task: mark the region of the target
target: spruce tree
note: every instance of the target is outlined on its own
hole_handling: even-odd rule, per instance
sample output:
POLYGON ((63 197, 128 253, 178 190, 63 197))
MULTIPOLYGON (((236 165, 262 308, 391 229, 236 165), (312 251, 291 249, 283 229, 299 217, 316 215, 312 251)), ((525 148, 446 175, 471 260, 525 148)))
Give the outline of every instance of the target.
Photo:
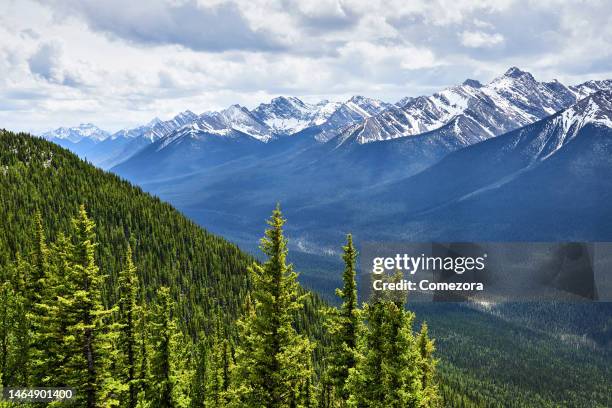
POLYGON ((139 284, 136 272, 136 268, 133 262, 131 245, 130 247, 129 243, 125 257, 125 263, 119 274, 118 284, 119 288, 118 313, 119 313, 118 326, 119 332, 118 341, 120 361, 118 365, 118 372, 121 381, 127 388, 127 392, 122 395, 121 405, 128 408, 135 408, 137 403, 138 391, 138 368, 139 363, 138 352, 138 333, 139 323, 138 321, 140 314, 138 303, 139 284))
POLYGON ((38 210, 34 217, 35 233, 34 247, 31 256, 31 275, 28 280, 29 285, 27 292, 29 294, 31 305, 39 301, 45 287, 45 280, 48 270, 48 252, 45 233, 43 223, 42 215, 38 210))
MULTIPOLYGON (((227 326, 223 323, 221 310, 217 309, 215 330, 210 346, 211 351, 208 354, 207 368, 206 391, 206 406, 215 407, 223 407, 227 406, 229 397, 230 377, 231 370, 233 366, 232 345, 230 340, 227 326)), ((246 305, 247 309, 249 301, 247 295, 246 305)))
POLYGON ((25 265, 27 269, 24 280, 25 286, 24 285, 25 308, 26 312, 22 334, 28 333, 27 337, 24 337, 24 342, 29 342, 29 347, 24 347, 21 352, 23 361, 21 365, 22 380, 25 385, 33 381, 38 382, 36 377, 30 378, 33 374, 32 367, 35 363, 33 357, 38 346, 34 338, 36 337, 29 335, 37 331, 36 324, 40 322, 45 317, 38 315, 44 311, 36 306, 43 302, 44 296, 48 289, 46 282, 48 275, 48 250, 41 212, 37 211, 34 217, 34 234, 33 248, 30 254, 30 261, 19 265, 23 269, 25 265))
POLYGON ((33 368, 36 384, 43 386, 66 386, 69 381, 69 374, 64 366, 70 357, 64 343, 64 337, 68 335, 68 325, 66 305, 73 294, 77 289, 76 284, 72 280, 74 267, 73 263, 74 247, 68 237, 61 233, 55 242, 49 247, 48 268, 45 280, 45 284, 39 300, 33 307, 31 316, 33 331, 33 368))
POLYGON ((168 408, 175 407, 173 396, 174 383, 171 375, 172 351, 176 329, 172 316, 172 312, 173 304, 168 287, 162 287, 157 292, 158 303, 155 312, 151 326, 151 333, 153 340, 153 353, 151 361, 152 388, 154 405, 160 408, 168 408))
POLYGON ((29 344, 25 340, 29 335, 29 328, 26 318, 26 308, 27 302, 19 285, 19 268, 15 267, 0 272, 0 387, 10 385, 16 386, 27 385, 27 379, 29 361, 27 360, 29 344))
POLYGON ((435 349, 434 340, 429 338, 427 322, 423 322, 420 331, 417 336, 416 345, 419 355, 418 364, 420 376, 420 382, 422 398, 422 407, 439 407, 441 404, 441 400, 435 379, 435 369, 437 361, 433 356, 435 349))
POLYGON ((195 358, 194 365, 195 371, 192 379, 191 388, 191 403, 190 408, 203 408, 208 406, 206 400, 208 393, 208 386, 207 381, 209 374, 209 355, 207 341, 206 337, 201 333, 195 346, 195 358))
POLYGON ((283 234, 284 220, 278 205, 268 222, 269 228, 261 242, 261 249, 268 258, 263 265, 253 264, 249 270, 253 287, 251 293, 254 304, 254 310, 243 317, 240 323, 240 341, 236 354, 236 367, 233 371, 232 386, 233 405, 241 407, 246 406, 256 408, 288 408, 292 406, 303 406, 303 400, 299 397, 300 391, 312 376, 311 359, 312 347, 309 340, 297 334, 293 326, 295 314, 303 306, 298 291, 297 275, 286 262, 287 252, 287 242, 283 234))
POLYGON ((150 335, 152 340, 151 351, 152 351, 149 388, 150 392, 149 400, 155 408, 165 408, 186 407, 190 406, 189 387, 192 382, 191 363, 189 352, 174 317, 175 305, 168 287, 161 287, 157 292, 157 303, 152 313, 150 325, 150 335))
POLYGON ((421 377, 418 364, 420 359, 412 329, 414 314, 405 310, 403 303, 389 300, 381 299, 366 306, 366 311, 368 324, 362 349, 362 353, 355 369, 350 372, 348 386, 350 391, 349 406, 356 407, 381 408, 385 407, 396 408, 423 407, 423 399, 421 385, 421 377))
POLYGON ((345 386, 350 370, 356 366, 357 343, 360 332, 360 312, 358 308, 356 277, 356 264, 357 252, 353 245, 352 236, 348 233, 347 244, 343 248, 343 258, 345 266, 343 274, 343 288, 336 291, 337 296, 341 299, 342 303, 339 309, 331 309, 328 329, 332 342, 332 349, 329 353, 326 376, 335 391, 335 399, 343 401, 348 399, 349 393, 345 386))
POLYGON ((106 401, 109 396, 104 391, 104 381, 109 374, 106 370, 109 356, 109 335, 104 322, 110 311, 105 310, 102 301, 102 287, 104 279, 97 265, 95 258, 96 239, 94 230, 95 224, 89 218, 83 205, 81 205, 78 216, 73 221, 75 236, 72 258, 73 264, 69 271, 68 281, 74 284, 73 290, 65 297, 59 297, 60 302, 61 318, 66 324, 66 335, 62 338, 66 357, 63 367, 66 373, 67 385, 75 388, 78 399, 74 404, 91 408, 98 406, 100 401, 106 401))

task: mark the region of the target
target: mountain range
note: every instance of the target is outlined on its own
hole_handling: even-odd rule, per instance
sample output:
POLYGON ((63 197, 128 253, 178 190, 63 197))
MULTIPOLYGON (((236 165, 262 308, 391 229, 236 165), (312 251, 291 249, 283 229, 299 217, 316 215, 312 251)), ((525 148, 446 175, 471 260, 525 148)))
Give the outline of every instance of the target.
POLYGON ((331 142, 337 145, 355 142, 359 144, 409 137, 436 131, 430 138, 453 149, 472 144, 528 124, 567 107, 595 91, 612 88, 611 81, 591 81, 575 86, 566 86, 557 81, 539 82, 529 73, 514 67, 486 85, 468 78, 463 84, 445 89, 430 96, 408 97, 393 104, 357 95, 342 103, 326 101, 310 104, 295 97, 277 97, 250 110, 239 105, 233 105, 224 110, 197 115, 188 110, 165 122, 157 118, 146 124, 130 129, 124 129, 112 134, 88 123, 68 129, 64 127, 44 133, 43 137, 66 147, 100 167, 108 169, 130 158, 145 147, 167 137, 175 139, 208 135, 236 137, 245 135, 265 143, 276 141, 286 136, 306 135, 319 143, 331 142))
POLYGON ((345 231, 363 240, 564 240, 612 240, 612 217, 605 204, 609 202, 612 148, 608 143, 611 128, 610 111, 611 80, 591 81, 569 87, 557 81, 539 82, 529 73, 514 67, 485 85, 472 79, 429 96, 410 97, 393 104, 356 96, 343 103, 325 101, 311 105, 293 97, 279 97, 252 110, 235 104, 222 111, 199 114, 185 112, 166 122, 155 120, 145 126, 105 136, 66 137, 66 130, 44 136, 76 151, 75 145, 91 146, 89 156, 106 154, 99 164, 175 205, 198 223, 250 249, 255 249, 260 222, 279 201, 292 221, 289 230, 295 249, 307 257, 302 269, 333 252, 345 231))

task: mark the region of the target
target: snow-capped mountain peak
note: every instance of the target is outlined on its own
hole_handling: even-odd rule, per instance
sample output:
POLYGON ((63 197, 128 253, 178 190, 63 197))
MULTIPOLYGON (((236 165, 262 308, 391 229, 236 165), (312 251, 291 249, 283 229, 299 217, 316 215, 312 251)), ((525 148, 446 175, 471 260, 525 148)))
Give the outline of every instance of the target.
POLYGON ((364 119, 360 123, 336 132, 337 142, 345 144, 349 139, 361 144, 372 142, 413 136, 424 133, 440 130, 448 137, 451 133, 457 141, 465 145, 472 144, 532 123, 567 108, 583 97, 601 89, 612 89, 612 81, 600 81, 569 88, 557 81, 547 82, 539 82, 528 72, 512 67, 503 74, 484 85, 477 81, 468 79, 461 85, 447 88, 430 96, 407 98, 376 115, 364 119))
POLYGON ((96 142, 102 141, 108 138, 110 134, 91 123, 83 123, 78 126, 72 127, 62 127, 43 133, 41 136, 47 139, 58 139, 67 140, 74 143, 77 143, 84 139, 89 139, 96 142))
POLYGON ((524 157, 530 157, 532 166, 556 154, 581 134, 588 135, 592 132, 582 132, 587 125, 608 129, 608 133, 612 128, 612 91, 600 91, 581 100, 570 107, 552 116, 510 134, 515 138, 512 144, 523 152, 524 157))
POLYGON ((605 127, 612 128, 612 91, 606 90, 604 91, 599 91, 580 101, 568 109, 562 112, 560 119, 564 129, 571 131, 575 134, 578 130, 588 124, 592 124, 605 127))
POLYGON ((465 80, 462 85, 469 86, 473 88, 480 88, 483 86, 478 80, 470 79, 469 78, 465 80))
POLYGON ((216 134, 227 134, 232 130, 246 134, 262 141, 269 141, 272 137, 268 127, 250 112, 247 108, 237 104, 235 104, 219 112, 208 112, 197 117, 197 129, 216 134))
POLYGON ((503 76, 505 77, 514 78, 522 78, 524 77, 530 80, 534 80, 534 77, 529 72, 525 71, 522 70, 514 66, 512 67, 511 67, 505 72, 503 76))

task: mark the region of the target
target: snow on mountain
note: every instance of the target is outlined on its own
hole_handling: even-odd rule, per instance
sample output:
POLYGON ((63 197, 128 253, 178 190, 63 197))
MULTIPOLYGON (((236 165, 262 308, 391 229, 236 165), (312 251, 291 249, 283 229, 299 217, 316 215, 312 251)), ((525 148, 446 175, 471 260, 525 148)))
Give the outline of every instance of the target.
POLYGON ((273 138, 273 133, 269 127, 259 119, 245 107, 235 104, 224 110, 217 112, 210 112, 202 114, 192 125, 192 129, 221 135, 230 133, 232 131, 237 131, 250 136, 263 142, 266 142, 273 138))
POLYGON ((274 133, 283 134, 293 134, 311 125, 311 124, 321 108, 318 104, 316 105, 308 104, 295 97, 281 97, 273 98, 269 104, 261 104, 251 112, 258 120, 266 124, 274 133))
POLYGON ((512 67, 503 75, 484 85, 474 80, 468 79, 461 85, 448 88, 431 96, 422 96, 403 100, 383 111, 337 133, 339 145, 351 139, 360 144, 411 136, 433 131, 449 124, 454 125, 454 136, 466 146, 529 124, 566 108, 585 96, 602 89, 612 89, 612 81, 597 81, 570 88, 557 81, 547 82, 539 82, 528 72, 512 67))
POLYGON ((320 141, 327 141, 326 136, 330 130, 335 130, 364 119, 365 118, 378 113, 385 109, 390 105, 378 100, 361 96, 354 96, 345 102, 332 102, 324 100, 316 104, 308 104, 295 97, 281 97, 275 98, 268 104, 260 104, 252 113, 257 119, 268 126, 272 134, 291 135, 310 127, 319 127, 319 134, 316 138, 320 141))
POLYGON ((341 102, 325 100, 322 100, 315 105, 317 109, 316 113, 311 121, 310 126, 318 126, 324 124, 336 110, 340 108, 342 104, 341 102))
MULTIPOLYGON (((451 153, 420 173, 349 196, 352 203, 365 203, 355 212, 364 223, 363 227, 355 226, 352 231, 363 231, 371 234, 376 225, 390 225, 381 239, 403 239, 417 241, 472 241, 476 240, 551 241, 565 236, 577 241, 604 241, 612 234, 609 200, 612 183, 612 91, 600 91, 553 115, 526 126, 451 153), (369 204, 374 196, 377 202, 385 204, 384 211, 369 204)), ((365 149, 399 142, 393 141, 388 143, 373 143, 358 146, 365 149)), ((327 207, 339 207, 342 203, 332 202, 327 207)), ((418 138, 404 138, 405 143, 418 138)))
POLYGON ((570 89, 576 96, 578 100, 582 99, 598 91, 604 90, 608 90, 612 89, 612 78, 607 80, 591 80, 575 86, 571 86, 570 89))
POLYGON ((134 128, 121 130, 112 135, 113 138, 123 137, 132 138, 145 138, 151 142, 157 140, 170 134, 181 127, 193 122, 198 118, 198 115, 188 110, 180 113, 171 119, 166 121, 163 121, 158 118, 155 118, 145 125, 134 128))
POLYGON ((544 159, 550 156, 573 140, 586 125, 594 125, 599 127, 612 128, 612 91, 599 91, 581 100, 577 103, 559 114, 552 117, 551 118, 542 132, 534 140, 534 150, 537 151, 536 157, 540 159, 544 159))
POLYGON ((261 104, 251 111, 241 105, 233 105, 224 110, 204 113, 186 125, 174 131, 171 136, 172 140, 160 145, 160 149, 174 142, 177 137, 192 137, 200 133, 222 136, 236 136, 236 132, 242 133, 265 143, 283 136, 292 135, 308 128, 317 128, 317 140, 326 141, 325 135, 334 133, 338 129, 385 110, 390 105, 375 99, 355 96, 343 103, 324 100, 315 104, 306 103, 295 97, 282 97, 273 98, 270 103, 261 104))
POLYGON ((400 108, 404 106, 410 102, 414 99, 414 97, 408 96, 402 98, 394 104, 395 106, 400 108))
POLYGON ((360 96, 354 96, 344 103, 333 105, 327 105, 329 111, 333 110, 325 120, 312 124, 319 127, 319 132, 314 138, 320 142, 326 142, 333 138, 339 131, 351 125, 362 121, 367 118, 371 117, 380 113, 393 106, 379 100, 360 96))
POLYGON ((69 141, 73 143, 77 143, 84 139, 89 139, 95 142, 98 142, 107 139, 110 135, 109 133, 90 123, 86 123, 75 127, 61 127, 44 133, 40 136, 50 140, 56 139, 69 141))
MULTIPOLYGON (((551 82, 539 82, 529 73, 513 67, 501 76, 484 85, 473 79, 467 79, 460 85, 447 88, 430 96, 406 97, 393 104, 361 96, 355 96, 344 102, 332 102, 325 100, 315 104, 305 102, 295 97, 280 96, 251 110, 239 105, 233 105, 224 110, 197 115, 188 110, 165 122, 157 118, 144 125, 110 134, 91 124, 83 124, 77 127, 57 129, 41 135, 49 139, 61 141, 66 146, 84 141, 88 144, 95 144, 107 139, 128 145, 123 139, 142 139, 142 142, 129 144, 140 147, 166 137, 192 136, 202 132, 211 135, 233 137, 240 133, 266 143, 283 136, 306 132, 322 143, 335 139, 334 146, 352 142, 362 144, 413 136, 436 131, 451 144, 466 146, 529 124, 553 114, 598 91, 612 89, 612 80, 589 81, 579 85, 568 87, 555 80, 551 82)), ((95 153, 90 148, 88 157, 95 153)), ((131 153, 123 150, 122 155, 131 153)))

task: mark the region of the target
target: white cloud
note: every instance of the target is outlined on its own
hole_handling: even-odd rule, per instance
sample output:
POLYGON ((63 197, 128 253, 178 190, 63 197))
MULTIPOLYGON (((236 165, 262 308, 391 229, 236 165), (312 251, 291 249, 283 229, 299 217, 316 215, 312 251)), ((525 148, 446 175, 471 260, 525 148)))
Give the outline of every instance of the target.
POLYGON ((90 121, 111 130, 146 122, 155 116, 168 117, 186 109, 201 112, 237 103, 252 107, 273 96, 286 93, 312 100, 323 97, 339 100, 358 93, 393 101, 403 96, 428 93, 471 77, 485 81, 514 65, 531 71, 540 79, 558 79, 572 84, 586 79, 612 77, 612 3, 599 1, 565 2, 558 0, 331 0, 152 0, 147 2, 50 0, 0 1, 0 121, 8 128, 40 131, 52 127, 90 121))
POLYGON ((484 48, 493 47, 501 44, 504 42, 504 38, 501 34, 497 33, 490 34, 480 31, 464 31, 460 34, 461 44, 467 47, 476 48, 486 47, 484 48))

